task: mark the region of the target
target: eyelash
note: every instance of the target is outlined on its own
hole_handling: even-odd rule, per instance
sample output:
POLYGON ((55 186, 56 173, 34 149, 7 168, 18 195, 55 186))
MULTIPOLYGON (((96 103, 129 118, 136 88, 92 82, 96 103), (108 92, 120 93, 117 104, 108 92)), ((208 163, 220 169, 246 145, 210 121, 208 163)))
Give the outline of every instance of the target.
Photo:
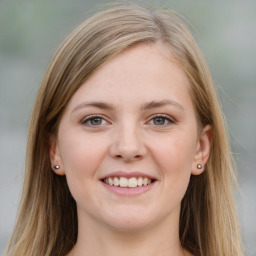
MULTIPOLYGON (((91 127, 99 127, 106 124, 108 122, 102 116, 98 115, 90 115, 82 119, 81 124, 84 125, 91 127), (92 121, 98 119, 100 119, 100 124, 92 124, 92 121), (103 125, 102 122, 105 122, 103 125)), ((153 122, 158 118, 164 120, 164 124, 158 124, 152 123, 150 124, 159 127, 163 126, 167 126, 171 124, 175 123, 175 121, 167 115, 159 114, 152 117, 151 118, 147 123, 153 122)))
POLYGON ((101 126, 103 121, 105 121, 107 124, 107 122, 102 116, 98 115, 90 115, 88 116, 83 119, 82 119, 81 123, 82 125, 86 125, 92 127, 94 127, 101 126), (90 123, 89 125, 89 122, 91 122, 96 119, 100 119, 101 121, 102 122, 98 125, 97 125, 90 123))
POLYGON ((167 115, 159 114, 160 115, 156 115, 152 117, 149 121, 150 122, 156 120, 158 118, 160 118, 164 120, 164 124, 156 125, 158 124, 151 124, 156 126, 158 126, 156 127, 171 125, 169 124, 174 124, 175 122, 174 120, 167 115), (167 120, 167 124, 166 122, 167 120))

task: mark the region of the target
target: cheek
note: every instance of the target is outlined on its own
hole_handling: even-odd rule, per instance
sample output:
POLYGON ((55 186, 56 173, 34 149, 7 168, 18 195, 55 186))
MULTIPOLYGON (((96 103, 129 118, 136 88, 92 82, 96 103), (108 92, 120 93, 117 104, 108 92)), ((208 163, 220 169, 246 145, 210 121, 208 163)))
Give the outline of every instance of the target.
POLYGON ((97 199, 91 196, 97 193, 97 186, 95 186, 95 182, 99 177, 97 176, 99 167, 102 159, 106 151, 104 147, 105 144, 99 141, 92 136, 89 135, 85 136, 83 132, 79 133, 80 132, 73 133, 69 132, 62 136, 60 142, 60 150, 63 166, 65 170, 68 185, 71 193, 77 204, 78 205, 83 205, 86 197, 86 204, 89 206, 98 204, 97 199))
POLYGON ((96 141, 90 136, 86 136, 82 133, 67 133, 61 137, 64 139, 60 141, 60 153, 63 165, 67 178, 69 185, 73 187, 79 184, 83 186, 84 184, 89 182, 97 178, 96 176, 97 170, 103 156, 104 149, 103 144, 96 141))
POLYGON ((170 136, 163 140, 158 142, 156 147, 154 149, 155 158, 160 165, 162 165, 167 172, 178 172, 191 171, 193 160, 195 153, 195 143, 192 139, 187 136, 181 136, 177 133, 170 136))
POLYGON ((184 136, 184 132, 183 134, 176 133, 169 136, 155 147, 154 148, 154 153, 156 163, 157 163, 160 174, 164 182, 164 187, 166 191, 172 191, 169 194, 173 196, 176 195, 178 199, 182 199, 187 188, 190 179, 195 151, 195 141, 189 136, 184 136))
POLYGON ((162 196, 157 199, 160 205, 164 205, 165 207, 161 209, 161 216, 170 214, 175 209, 179 209, 182 200, 187 190, 188 185, 190 180, 192 164, 193 160, 194 152, 194 142, 190 136, 186 136, 185 133, 177 132, 176 131, 171 134, 167 134, 164 138, 160 138, 152 140, 151 149, 150 149, 160 176, 161 192, 160 192, 162 196))

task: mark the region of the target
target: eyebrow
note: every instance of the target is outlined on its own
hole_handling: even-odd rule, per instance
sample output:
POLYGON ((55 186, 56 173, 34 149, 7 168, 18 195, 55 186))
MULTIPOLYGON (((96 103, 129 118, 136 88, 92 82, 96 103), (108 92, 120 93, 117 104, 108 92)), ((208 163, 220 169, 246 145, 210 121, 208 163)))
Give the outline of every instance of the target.
MULTIPOLYGON (((148 110, 156 108, 159 108, 168 105, 172 105, 180 110, 184 111, 184 107, 179 103, 177 101, 171 100, 163 100, 159 101, 151 101, 142 105, 141 108, 141 110, 148 110)), ((73 112, 79 109, 86 107, 94 107, 105 110, 113 110, 114 108, 114 106, 110 104, 102 102, 83 102, 75 107, 72 111, 73 112)))
POLYGON ((108 110, 112 110, 115 108, 111 105, 103 102, 84 102, 80 104, 75 107, 72 111, 73 112, 79 109, 86 107, 95 107, 101 109, 108 110))
POLYGON ((164 100, 160 101, 152 101, 143 105, 141 109, 144 110, 148 110, 156 108, 162 107, 166 105, 172 105, 180 110, 184 111, 184 107, 179 103, 177 101, 171 100, 164 100))

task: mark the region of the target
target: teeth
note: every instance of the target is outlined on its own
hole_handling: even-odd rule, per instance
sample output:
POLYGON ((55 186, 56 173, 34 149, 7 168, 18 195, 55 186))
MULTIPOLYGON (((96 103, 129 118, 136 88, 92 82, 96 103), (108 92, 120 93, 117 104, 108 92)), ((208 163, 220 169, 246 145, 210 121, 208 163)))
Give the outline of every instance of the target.
POLYGON ((113 180, 110 176, 108 179, 108 183, 109 185, 113 185, 113 180))
POLYGON ((137 183, 138 186, 142 186, 143 182, 143 178, 141 177, 139 177, 137 183))
POLYGON ((121 177, 120 180, 120 187, 128 187, 128 179, 124 177, 121 177))
POLYGON ((104 181, 105 183, 110 185, 113 186, 127 187, 132 188, 139 187, 144 185, 144 186, 148 185, 152 183, 152 180, 148 178, 139 177, 139 178, 134 177, 127 179, 129 178, 123 177, 119 177, 121 178, 115 177, 107 177, 109 178, 105 178, 104 181))
POLYGON ((134 178, 130 178, 128 184, 129 187, 137 187, 137 180, 134 176, 134 178))
POLYGON ((116 177, 114 177, 114 186, 119 186, 120 184, 120 182, 118 178, 116 177))

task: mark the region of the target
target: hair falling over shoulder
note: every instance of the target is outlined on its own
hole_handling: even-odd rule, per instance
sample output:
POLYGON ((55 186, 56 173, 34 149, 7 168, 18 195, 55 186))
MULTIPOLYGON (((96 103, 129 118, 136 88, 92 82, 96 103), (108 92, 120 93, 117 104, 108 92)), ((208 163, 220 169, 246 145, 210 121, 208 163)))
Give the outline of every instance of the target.
POLYGON ((183 69, 189 79, 191 96, 200 126, 211 125, 213 131, 211 153, 203 174, 191 177, 189 186, 181 205, 180 222, 180 240, 183 247, 196 256, 243 256, 238 221, 232 188, 236 181, 234 166, 230 149, 224 119, 209 70, 199 49, 181 17, 174 12, 166 9, 155 9, 129 3, 121 3, 109 7, 105 10, 99 12, 88 19, 70 34, 58 50, 50 64, 40 87, 29 126, 24 184, 16 223, 5 256, 62 256, 67 254, 72 248, 76 242, 78 229, 76 208, 76 204, 69 191, 65 177, 56 175, 51 168, 49 153, 49 142, 51 135, 57 133, 59 122, 65 107, 74 93, 85 80, 102 65, 119 53, 136 44, 161 42, 165 44, 183 69))

